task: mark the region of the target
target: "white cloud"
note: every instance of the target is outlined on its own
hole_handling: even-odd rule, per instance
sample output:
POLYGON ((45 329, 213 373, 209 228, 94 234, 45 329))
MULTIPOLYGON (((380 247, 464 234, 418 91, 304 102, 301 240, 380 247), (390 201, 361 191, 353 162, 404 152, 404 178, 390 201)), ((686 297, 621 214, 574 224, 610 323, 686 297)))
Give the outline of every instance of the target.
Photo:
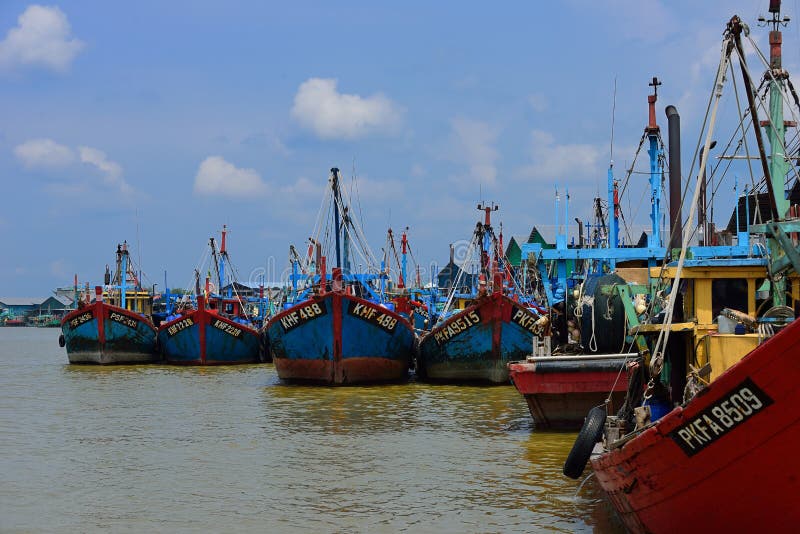
POLYGON ((453 161, 466 163, 469 168, 469 178, 476 183, 488 185, 494 185, 497 177, 497 171, 495 163, 498 158, 498 152, 494 146, 498 133, 496 130, 486 123, 461 117, 457 117, 451 120, 452 131, 451 136, 451 157, 453 161))
POLYGON ((538 112, 542 112, 546 110, 548 106, 548 101, 545 95, 540 93, 535 93, 528 96, 528 101, 533 111, 538 112))
POLYGON ((104 182, 110 186, 119 188, 120 192, 125 194, 129 194, 133 192, 133 188, 123 179, 123 171, 121 166, 117 163, 108 159, 106 154, 102 151, 91 147, 82 146, 78 148, 80 156, 81 162, 94 166, 102 173, 104 182))
POLYGON ((13 152, 16 156, 26 168, 62 168, 72 163, 75 158, 73 151, 68 147, 61 145, 50 139, 44 138, 32 139, 15 147, 13 152))
POLYGON ((531 134, 531 152, 532 164, 521 169, 518 173, 521 177, 552 182, 569 181, 576 178, 585 177, 597 172, 601 150, 598 146, 586 144, 557 144, 551 134, 540 130, 534 130, 531 134))
POLYGON ((297 196, 309 196, 318 197, 322 195, 327 183, 324 180, 320 182, 316 183, 305 177, 299 177, 294 183, 281 187, 281 192, 285 193, 294 197, 297 196))
POLYGON ((301 84, 295 96, 291 114, 299 123, 315 132, 321 138, 357 138, 373 133, 383 133, 395 131, 399 125, 402 112, 390 99, 381 94, 364 97, 354 94, 344 94, 337 92, 337 79, 311 78, 301 84))
POLYGON ((220 195, 230 197, 247 197, 263 195, 267 190, 267 186, 262 180, 259 174, 253 169, 238 168, 219 156, 212 156, 206 158, 201 164, 195 177, 194 192, 201 195, 220 195))
POLYGON ((18 25, 8 31, 5 39, 0 42, 0 68, 11 69, 17 66, 26 66, 41 67, 58 72, 65 72, 69 69, 73 60, 84 46, 81 41, 71 36, 71 28, 66 16, 58 7, 31 5, 18 17, 18 25))

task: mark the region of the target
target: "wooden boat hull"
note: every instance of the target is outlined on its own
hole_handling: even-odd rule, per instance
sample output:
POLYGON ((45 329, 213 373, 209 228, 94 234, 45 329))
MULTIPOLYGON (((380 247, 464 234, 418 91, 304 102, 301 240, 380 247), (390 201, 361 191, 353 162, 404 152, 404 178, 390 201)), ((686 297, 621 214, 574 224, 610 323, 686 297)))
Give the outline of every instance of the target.
POLYGON ((434 328, 421 339, 417 356, 418 374, 423 379, 448 382, 475 381, 504 384, 509 382, 508 363, 524 358, 531 353, 535 328, 534 324, 538 317, 518 303, 499 293, 480 298, 474 305, 465 309, 434 328))
POLYGON ((260 361, 260 336, 257 330, 205 309, 190 311, 178 318, 160 325, 158 332, 158 344, 163 357, 167 363, 181 365, 224 365, 256 363, 260 361))
POLYGON ((295 305, 272 318, 263 329, 275 367, 280 379, 330 385, 346 385, 368 383, 401 381, 407 378, 412 356, 415 337, 412 327, 405 318, 375 303, 346 294, 328 293, 295 305))
POLYGON ((513 362, 508 365, 511 380, 515 387, 525 398, 537 428, 553 428, 569 430, 580 429, 589 410, 593 407, 603 404, 611 391, 611 413, 624 403, 628 382, 628 372, 619 372, 624 363, 624 357, 612 359, 607 361, 588 358, 584 361, 570 361, 558 362, 558 357, 552 357, 554 362, 513 362))
POLYGON ((800 387, 800 321, 796 320, 726 371, 683 408, 676 408, 651 427, 619 448, 594 457, 591 462, 599 482, 627 527, 634 532, 671 532, 679 525, 697 532, 785 531, 800 522, 800 510, 796 499, 800 492, 800 469, 794 456, 800 437, 800 387))
POLYGON ((148 318, 133 312, 101 301, 70 312, 63 319, 61 325, 64 342, 70 363, 83 364, 119 364, 156 362, 161 358, 156 350, 156 330, 148 318))

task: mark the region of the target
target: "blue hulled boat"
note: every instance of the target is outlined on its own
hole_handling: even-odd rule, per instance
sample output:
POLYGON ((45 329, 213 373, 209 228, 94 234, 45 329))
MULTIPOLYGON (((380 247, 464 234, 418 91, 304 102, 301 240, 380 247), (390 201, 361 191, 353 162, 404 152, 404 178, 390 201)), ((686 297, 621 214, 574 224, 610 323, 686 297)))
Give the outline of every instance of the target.
MULTIPOLYGON (((470 249, 480 250, 480 271, 478 288, 473 293, 456 295, 461 284, 455 283, 439 320, 420 341, 417 357, 417 374, 422 379, 450 382, 473 381, 506 384, 509 379, 507 363, 523 358, 531 352, 534 336, 541 336, 547 328, 548 320, 536 303, 516 289, 504 264, 502 253, 502 231, 498 240, 495 236, 491 224, 491 213, 498 207, 478 205, 479 209, 485 212, 484 224, 478 223, 470 249), (455 299, 461 302, 461 308, 454 311, 447 310, 455 299)), ((463 267, 459 272, 459 277, 465 273, 463 267)))
POLYGON ((396 312, 385 291, 385 283, 388 278, 384 262, 378 274, 351 273, 349 260, 352 240, 359 242, 362 257, 371 258, 360 231, 349 216, 349 208, 343 199, 339 186, 339 171, 335 167, 331 172, 330 186, 326 195, 330 194, 333 204, 333 220, 337 265, 329 279, 326 270, 326 258, 322 253, 322 243, 313 239, 305 261, 295 253, 292 263, 291 288, 283 311, 271 318, 265 326, 264 333, 278 375, 281 379, 336 385, 397 381, 407 378, 412 359, 415 336, 407 317, 396 312))
MULTIPOLYGON (((261 337, 251 317, 247 315, 247 300, 237 295, 222 296, 213 292, 208 276, 204 290, 200 291, 199 270, 195 270, 196 299, 181 304, 158 328, 158 345, 167 363, 183 365, 216 365, 258 363, 261 358, 261 337)), ((218 287, 222 289, 225 278, 225 268, 230 262, 226 249, 226 228, 223 226, 221 246, 218 255, 214 238, 209 239, 213 265, 217 275, 218 287)))
POLYGON ((59 339, 59 345, 66 347, 69 363, 100 364, 147 363, 156 361, 160 358, 156 350, 156 330, 149 316, 152 308, 152 295, 142 289, 135 271, 131 267, 127 242, 117 247, 116 273, 112 281, 107 267, 105 291, 103 286, 96 286, 94 303, 87 289, 82 296, 78 296, 77 277, 75 283, 76 309, 66 314, 61 322, 62 334, 59 339))

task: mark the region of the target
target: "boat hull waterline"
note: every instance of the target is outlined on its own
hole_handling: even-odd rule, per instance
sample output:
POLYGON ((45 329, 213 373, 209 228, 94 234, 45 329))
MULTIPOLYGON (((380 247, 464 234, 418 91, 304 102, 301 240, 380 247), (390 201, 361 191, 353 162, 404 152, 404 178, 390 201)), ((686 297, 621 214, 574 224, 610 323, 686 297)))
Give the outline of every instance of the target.
POLYGON ((622 357, 605 360, 593 359, 589 356, 561 362, 557 356, 541 357, 542 362, 514 362, 508 365, 512 383, 525 398, 537 428, 556 428, 566 430, 579 430, 583 424, 586 415, 592 407, 603 405, 611 392, 610 409, 612 411, 620 407, 624 401, 628 385, 628 373, 623 368, 626 359, 622 357))
POLYGON ((178 365, 226 365, 255 363, 259 362, 260 346, 260 336, 257 330, 247 325, 239 323, 206 309, 197 309, 188 312, 175 319, 161 325, 158 332, 158 344, 166 362, 178 365))
POLYGON ((70 363, 83 364, 108 364, 149 363, 158 361, 160 357, 156 350, 156 330, 148 318, 128 310, 99 301, 72 311, 65 316, 61 324, 64 341, 70 363))
POLYGON ((797 384, 800 377, 800 322, 796 320, 731 367, 684 407, 676 408, 642 433, 620 447, 592 458, 591 463, 600 484, 625 524, 633 532, 673 532, 676 525, 690 525, 695 531, 781 531, 800 522, 800 509, 797 505, 797 496, 800 492, 800 469, 794 459, 795 446, 800 440, 800 389, 797 384))
POLYGON ((536 323, 538 316, 510 298, 498 292, 478 299, 476 303, 451 317, 425 335, 420 342, 417 362, 419 377, 434 381, 480 381, 501 384, 509 383, 509 372, 507 366, 509 362, 524 359, 532 350, 533 338, 537 331, 536 323))
POLYGON ((376 303, 343 293, 329 293, 322 296, 315 296, 284 311, 272 318, 265 327, 264 331, 276 370, 281 379, 331 385, 342 385, 399 381, 407 379, 413 353, 414 335, 412 327, 405 318, 376 303))

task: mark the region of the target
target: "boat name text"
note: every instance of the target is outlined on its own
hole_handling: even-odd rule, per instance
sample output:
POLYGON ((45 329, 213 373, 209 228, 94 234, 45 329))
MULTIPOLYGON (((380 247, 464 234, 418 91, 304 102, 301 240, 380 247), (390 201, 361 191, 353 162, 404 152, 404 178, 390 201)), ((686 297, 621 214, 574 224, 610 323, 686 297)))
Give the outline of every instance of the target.
POLYGON ((315 302, 307 305, 304 305, 280 318, 280 322, 284 332, 288 332, 306 322, 317 318, 327 313, 326 308, 318 303, 315 302))
POLYGON ((167 330, 168 335, 171 337, 175 335, 179 332, 195 324, 191 317, 187 317, 177 322, 170 326, 167 330))
POLYGON ((690 457, 696 454, 773 403, 774 401, 755 384, 752 379, 748 378, 706 409, 668 434, 686 454, 690 457))
POLYGON ((111 320, 130 328, 136 329, 138 326, 138 321, 135 319, 122 314, 117 312, 110 312, 109 317, 111 320))
POLYGON ((513 322, 525 329, 536 335, 541 335, 542 331, 542 327, 536 323, 540 319, 535 315, 527 310, 515 307, 511 320, 513 322))
POLYGON ((234 337, 241 337, 242 329, 229 324, 217 318, 212 324, 212 326, 234 337))
POLYGON ((438 345, 441 345, 456 335, 461 333, 480 323, 481 319, 478 310, 473 310, 463 316, 446 324, 434 333, 434 338, 438 345))
POLYGON ((348 308, 348 314, 376 325, 385 331, 391 333, 395 330, 397 323, 397 319, 388 314, 381 312, 380 308, 376 308, 354 301, 349 301, 348 308))
POLYGON ((89 321, 93 318, 93 314, 90 310, 77 316, 73 318, 69 321, 70 327, 74 328, 83 324, 89 321))

